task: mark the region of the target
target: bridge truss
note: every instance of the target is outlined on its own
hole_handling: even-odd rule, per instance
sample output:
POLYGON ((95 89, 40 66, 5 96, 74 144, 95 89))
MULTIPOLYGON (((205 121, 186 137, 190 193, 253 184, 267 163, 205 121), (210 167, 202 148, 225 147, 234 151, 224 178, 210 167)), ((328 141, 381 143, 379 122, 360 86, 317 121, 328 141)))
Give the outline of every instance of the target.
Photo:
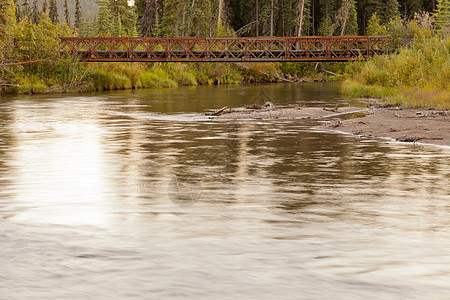
POLYGON ((241 62, 271 62, 294 61, 346 61, 358 59, 366 59, 376 54, 385 54, 389 38, 380 36, 329 36, 327 37, 286 37, 224 38, 87 38, 61 38, 62 51, 77 56, 81 61, 96 62, 241 62))

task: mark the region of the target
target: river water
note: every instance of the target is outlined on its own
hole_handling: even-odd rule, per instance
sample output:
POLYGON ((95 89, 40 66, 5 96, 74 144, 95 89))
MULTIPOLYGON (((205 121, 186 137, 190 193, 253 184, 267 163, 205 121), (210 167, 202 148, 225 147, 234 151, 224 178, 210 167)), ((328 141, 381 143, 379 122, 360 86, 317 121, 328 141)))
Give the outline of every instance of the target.
POLYGON ((210 121, 200 115, 209 109, 268 101, 330 107, 365 104, 340 97, 337 85, 329 84, 185 87, 174 89, 130 91, 69 96, 19 96, 0 99, 0 299, 450 299, 450 152, 448 148, 397 143, 388 140, 363 138, 317 129, 318 122, 313 120, 231 121, 210 121))

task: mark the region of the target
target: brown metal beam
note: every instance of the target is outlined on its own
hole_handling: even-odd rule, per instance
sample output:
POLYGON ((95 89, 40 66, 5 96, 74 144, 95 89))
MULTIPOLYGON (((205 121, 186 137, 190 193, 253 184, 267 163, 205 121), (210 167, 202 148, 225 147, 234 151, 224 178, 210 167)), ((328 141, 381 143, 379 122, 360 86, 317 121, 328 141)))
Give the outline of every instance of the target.
POLYGON ((102 37, 94 38, 61 38, 62 51, 78 57, 81 61, 96 62, 244 62, 272 62, 295 61, 347 61, 359 59, 365 59, 376 54, 383 54, 387 52, 386 44, 390 37, 378 36, 329 36, 327 37, 281 37, 237 38, 106 38, 102 37))

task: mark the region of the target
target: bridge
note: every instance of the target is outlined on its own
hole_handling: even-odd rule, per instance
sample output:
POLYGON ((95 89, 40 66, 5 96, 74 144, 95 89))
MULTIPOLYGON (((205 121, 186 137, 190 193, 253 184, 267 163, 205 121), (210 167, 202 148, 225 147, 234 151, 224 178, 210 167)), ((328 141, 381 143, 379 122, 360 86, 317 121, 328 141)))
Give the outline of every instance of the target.
POLYGON ((89 38, 65 37, 61 38, 62 51, 73 55, 86 62, 296 62, 307 61, 320 62, 347 61, 359 59, 366 59, 376 54, 385 54, 389 38, 382 36, 328 36, 326 37, 263 37, 241 38, 228 37, 222 38, 107 38, 101 37, 89 38))

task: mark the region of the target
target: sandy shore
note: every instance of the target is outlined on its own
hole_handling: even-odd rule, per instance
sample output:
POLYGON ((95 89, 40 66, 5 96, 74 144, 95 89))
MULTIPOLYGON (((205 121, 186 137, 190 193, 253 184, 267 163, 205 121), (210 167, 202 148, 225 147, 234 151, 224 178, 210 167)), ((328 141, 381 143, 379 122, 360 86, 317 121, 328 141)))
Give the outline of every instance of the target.
POLYGON ((328 123, 324 127, 363 136, 372 137, 385 137, 394 139, 398 141, 419 143, 434 144, 450 146, 450 112, 419 109, 404 109, 397 107, 386 108, 381 107, 372 109, 373 114, 360 118, 345 120, 335 120, 328 123))
POLYGON ((271 103, 267 103, 264 105, 252 105, 240 108, 225 108, 205 114, 212 119, 234 120, 263 119, 327 119, 331 120, 321 127, 363 136, 392 138, 398 141, 418 143, 434 144, 450 146, 450 111, 437 111, 422 109, 405 109, 398 107, 374 107, 370 108, 351 107, 329 108, 313 107, 291 106, 276 106, 271 103), (345 119, 339 118, 344 115, 358 112, 364 112, 368 115, 350 119, 345 119))

